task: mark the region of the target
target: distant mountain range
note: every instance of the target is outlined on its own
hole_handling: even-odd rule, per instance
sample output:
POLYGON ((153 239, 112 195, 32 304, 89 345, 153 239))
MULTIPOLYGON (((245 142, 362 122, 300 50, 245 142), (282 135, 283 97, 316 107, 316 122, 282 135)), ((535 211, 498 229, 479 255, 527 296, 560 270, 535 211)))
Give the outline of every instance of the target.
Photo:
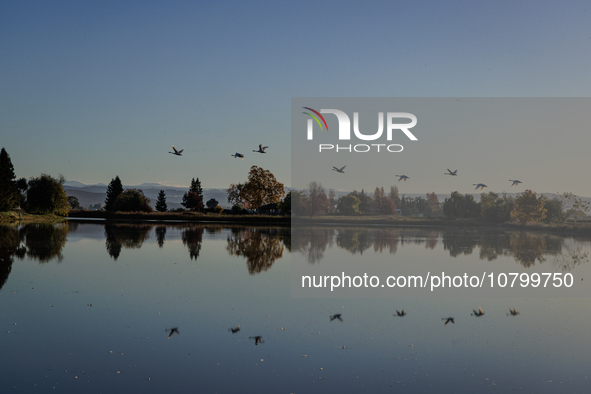
MULTIPOLYGON (((88 185, 77 181, 66 181, 63 186, 68 196, 74 196, 78 198, 81 205, 86 208, 97 203, 103 206, 106 198, 106 193, 107 185, 101 183, 88 185)), ((142 183, 141 185, 131 186, 124 186, 124 189, 134 188, 141 189, 144 193, 151 201, 151 206, 155 205, 159 191, 164 190, 166 194, 168 208, 173 209, 182 208, 181 204, 184 193, 188 191, 188 187, 180 187, 163 185, 158 183, 142 183)), ((217 188, 203 188, 204 200, 204 205, 209 199, 214 198, 218 201, 219 205, 225 208, 232 208, 227 202, 227 189, 217 188)), ((450 193, 436 193, 441 204, 445 199, 450 197, 450 193)), ((336 198, 340 197, 349 193, 351 191, 345 191, 335 190, 336 198)), ((541 193, 550 199, 559 197, 559 195, 554 193, 541 193)), ((426 193, 418 194, 404 194, 408 197, 426 197, 426 193)), ((476 201, 480 200, 479 196, 481 192, 472 193, 476 201)), ((581 197, 582 200, 591 203, 591 198, 587 197, 581 197)), ((510 197, 516 197, 519 193, 506 193, 510 197)), ((286 188, 287 193, 292 188, 286 188)), ((373 192, 368 194, 373 197, 373 192)), ((328 189, 326 191, 328 195, 328 189)))
MULTIPOLYGON (((102 183, 94 184, 86 184, 76 181, 64 181, 64 188, 68 196, 74 196, 78 198, 81 206, 87 208, 96 204, 103 206, 106 198, 106 193, 107 185, 102 183)), ((181 204, 183 195, 190 188, 186 187, 179 187, 163 185, 158 183, 142 183, 144 184, 131 186, 123 185, 124 189, 134 188, 141 189, 144 193, 151 201, 151 206, 155 205, 159 191, 164 190, 166 194, 167 204, 169 209, 173 209, 182 208, 181 204)), ((227 201, 227 196, 226 189, 203 188, 204 203, 214 197, 223 208, 231 208, 227 201)))

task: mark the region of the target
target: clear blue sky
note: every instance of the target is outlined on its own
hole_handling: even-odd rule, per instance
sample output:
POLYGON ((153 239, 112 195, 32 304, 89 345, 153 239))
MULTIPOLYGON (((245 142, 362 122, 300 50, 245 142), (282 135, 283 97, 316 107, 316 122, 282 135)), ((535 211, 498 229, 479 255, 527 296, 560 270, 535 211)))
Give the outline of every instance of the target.
MULTIPOLYGON (((225 187, 245 180, 251 164, 272 171, 280 181, 290 186, 290 97, 538 97, 591 97, 591 3, 584 1, 555 2, 543 1, 450 1, 214 2, 110 1, 90 2, 68 1, 3 1, 0 5, 0 142, 9 152, 18 177, 30 177, 45 173, 87 183, 109 182, 116 174, 128 185, 150 182, 188 186, 192 177, 199 177, 204 187, 225 187), (186 150, 182 158, 168 154, 172 144, 186 150), (259 143, 270 146, 266 155, 253 153, 259 143), (244 162, 229 156, 237 151, 246 155, 244 162)), ((550 183, 544 192, 569 191, 591 197, 591 182, 580 183, 580 174, 591 171, 588 159, 586 168, 578 168, 572 176, 572 187, 557 188, 550 183)), ((577 149, 576 155, 586 155, 588 150, 577 149)), ((578 146, 591 140, 573 141, 578 146)))

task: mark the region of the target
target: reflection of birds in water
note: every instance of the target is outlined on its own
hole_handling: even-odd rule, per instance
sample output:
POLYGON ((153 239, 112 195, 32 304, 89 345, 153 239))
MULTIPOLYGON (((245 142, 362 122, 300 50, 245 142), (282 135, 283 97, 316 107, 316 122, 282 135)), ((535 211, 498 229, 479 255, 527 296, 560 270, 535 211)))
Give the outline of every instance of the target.
POLYGON ((396 310, 397 316, 400 316, 401 317, 406 315, 406 313, 404 309, 401 310, 403 311, 400 311, 396 310))
POLYGON ((511 187, 515 186, 519 186, 520 183, 524 183, 518 180, 509 180, 509 181, 513 182, 511 186, 511 187))
POLYGON ((454 317, 449 317, 445 318, 442 318, 442 320, 445 320, 444 326, 448 324, 450 321, 453 324, 455 324, 454 317))
POLYGON ((180 335, 180 333, 178 329, 178 327, 174 327, 169 330, 168 329, 165 331, 169 331, 169 335, 168 338, 170 339, 174 333, 178 333, 176 334, 180 335))
POLYGON ((229 332, 230 330, 233 334, 240 331, 241 330, 240 325, 236 326, 238 327, 232 328, 233 327, 229 328, 229 332))
POLYGON ((259 150, 253 150, 253 152, 262 153, 266 153, 265 150, 266 148, 267 150, 268 146, 263 147, 261 143, 259 146, 259 150))
POLYGON ((396 175, 394 176, 400 177, 398 181, 398 182, 402 180, 406 181, 407 179, 411 179, 408 176, 404 175, 396 175))
POLYGON ((519 313, 516 309, 516 308, 511 309, 510 307, 510 314, 513 316, 515 316, 519 314, 519 313))
POLYGON ((258 345, 260 343, 264 343, 264 341, 263 341, 261 336, 257 336, 253 337, 249 337, 249 339, 254 339, 255 341, 255 345, 258 345))
POLYGON ((479 317, 485 314, 484 313, 484 312, 480 306, 478 309, 479 310, 473 310, 473 313, 470 315, 473 315, 479 317))
POLYGON ((343 322, 343 320, 341 316, 343 316, 339 313, 335 314, 330 316, 330 320, 331 322, 336 319, 337 319, 342 322, 343 322))
POLYGON ((345 170, 346 165, 340 168, 340 169, 334 166, 333 167, 333 171, 336 171, 340 173, 344 173, 344 168, 345 170))
POLYGON ((168 152, 170 153, 178 156, 182 156, 182 151, 183 153, 184 149, 182 149, 180 151, 176 149, 176 148, 173 144, 172 147, 174 151, 175 152, 168 152))
POLYGON ((478 183, 480 184, 472 184, 476 186, 475 190, 481 189, 481 191, 488 186, 482 183, 478 183))
POLYGON ((448 171, 448 173, 443 173, 446 175, 457 176, 457 171, 458 171, 457 169, 454 171, 449 170, 451 169, 447 169, 448 171))

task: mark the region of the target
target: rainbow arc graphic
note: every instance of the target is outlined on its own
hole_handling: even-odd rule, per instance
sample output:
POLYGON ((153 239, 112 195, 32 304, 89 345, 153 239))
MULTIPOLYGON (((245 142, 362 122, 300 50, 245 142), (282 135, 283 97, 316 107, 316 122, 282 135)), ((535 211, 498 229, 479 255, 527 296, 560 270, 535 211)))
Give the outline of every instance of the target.
POLYGON ((315 114, 312 114, 308 112, 302 112, 305 114, 310 116, 311 117, 318 123, 322 131, 323 127, 322 124, 318 118, 319 116, 327 130, 328 132, 328 127, 326 122, 323 116, 317 111, 311 108, 307 107, 301 107, 308 110, 314 113, 315 114), (316 114, 317 116, 313 115, 316 114))

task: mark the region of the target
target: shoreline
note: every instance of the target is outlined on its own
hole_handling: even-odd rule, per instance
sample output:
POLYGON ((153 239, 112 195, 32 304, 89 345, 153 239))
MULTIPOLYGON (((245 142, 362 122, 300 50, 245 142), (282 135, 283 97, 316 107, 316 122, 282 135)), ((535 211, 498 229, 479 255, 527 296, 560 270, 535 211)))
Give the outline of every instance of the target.
POLYGON ((148 213, 140 212, 117 212, 113 213, 102 211, 71 211, 67 219, 78 221, 84 220, 93 221, 104 220, 109 222, 114 221, 168 222, 173 221, 177 222, 212 223, 231 223, 261 225, 284 225, 289 226, 291 223, 291 217, 287 216, 265 215, 243 215, 205 214, 193 212, 167 212, 163 213, 157 212, 148 213))
POLYGON ((557 224, 534 223, 528 224, 485 222, 474 220, 449 220, 442 218, 388 218, 373 216, 364 216, 353 217, 337 216, 333 217, 329 216, 309 218, 298 217, 292 220, 292 226, 336 226, 359 227, 431 227, 454 228, 488 228, 502 230, 541 232, 563 235, 586 235, 591 236, 591 222, 584 222, 557 224))
POLYGON ((68 218, 54 215, 38 215, 13 211, 0 213, 0 223, 14 223, 18 222, 33 223, 58 223, 67 221, 92 223, 109 222, 186 223, 219 224, 236 224, 280 226, 326 226, 333 227, 337 226, 352 227, 431 227, 454 228, 487 228, 503 230, 542 232, 565 235, 586 235, 591 236, 591 221, 557 224, 536 223, 528 224, 485 222, 474 220, 448 220, 440 217, 434 218, 363 216, 335 216, 299 217, 268 215, 240 215, 204 214, 192 212, 172 213, 163 213, 123 212, 109 213, 102 211, 70 211, 68 218))
POLYGON ((68 219, 64 217, 51 214, 31 214, 24 212, 20 213, 15 211, 11 211, 9 212, 0 212, 0 224, 8 224, 20 222, 29 223, 45 223, 52 224, 64 222, 68 219))

